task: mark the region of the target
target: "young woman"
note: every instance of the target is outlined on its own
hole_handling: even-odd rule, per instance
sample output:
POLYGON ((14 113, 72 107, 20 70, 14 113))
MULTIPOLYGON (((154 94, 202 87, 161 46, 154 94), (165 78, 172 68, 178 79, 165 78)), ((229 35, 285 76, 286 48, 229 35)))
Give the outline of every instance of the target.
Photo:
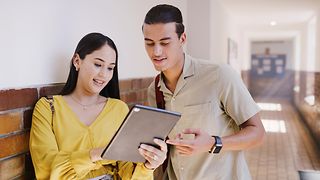
POLYGON ((164 141, 155 139, 155 143, 161 147, 161 151, 155 148, 144 144, 137 150, 146 159, 146 163, 137 163, 109 160, 103 160, 100 156, 104 148, 110 141, 120 126, 128 111, 127 105, 123 102, 119 100, 119 91, 117 65, 118 54, 114 42, 109 38, 99 33, 90 33, 81 39, 72 58, 68 79, 60 95, 53 96, 53 105, 54 109, 51 109, 50 102, 47 98, 42 98, 38 101, 33 112, 32 125, 30 135, 30 149, 37 179, 153 179, 153 170, 163 163, 166 157, 167 147, 164 141))

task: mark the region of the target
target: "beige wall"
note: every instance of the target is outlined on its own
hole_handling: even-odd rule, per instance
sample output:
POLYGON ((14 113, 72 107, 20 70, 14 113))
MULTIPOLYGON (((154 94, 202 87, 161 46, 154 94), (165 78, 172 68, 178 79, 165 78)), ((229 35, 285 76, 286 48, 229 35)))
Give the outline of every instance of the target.
MULTIPOLYGON (((0 62, 0 89, 16 88, 20 88, 42 84, 48 84, 56 82, 64 82, 67 77, 70 59, 77 44, 81 37, 90 32, 96 31, 101 32, 111 37, 115 42, 119 50, 119 75, 120 79, 154 76, 155 72, 152 65, 145 52, 143 39, 141 28, 145 14, 151 7, 159 3, 169 3, 177 6, 181 9, 183 14, 186 14, 187 1, 171 0, 141 0, 137 1, 127 0, 90 0, 92 1, 77 0, 63 1, 65 0, 49 1, 36 0, 24 1, 13 0, 11 1, 2 1, 0 7, 0 20, 1 24, 0 43, 0 49, 1 53, 0 62)), ((187 15, 184 20, 187 22, 187 15)))

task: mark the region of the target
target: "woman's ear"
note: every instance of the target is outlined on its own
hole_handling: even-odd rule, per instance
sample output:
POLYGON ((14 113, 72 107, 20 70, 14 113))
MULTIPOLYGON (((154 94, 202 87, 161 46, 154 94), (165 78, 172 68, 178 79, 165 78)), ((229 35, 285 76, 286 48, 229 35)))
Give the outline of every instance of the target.
POLYGON ((72 62, 75 67, 76 71, 78 71, 80 67, 80 62, 81 60, 78 54, 77 53, 75 54, 74 55, 72 59, 72 62))

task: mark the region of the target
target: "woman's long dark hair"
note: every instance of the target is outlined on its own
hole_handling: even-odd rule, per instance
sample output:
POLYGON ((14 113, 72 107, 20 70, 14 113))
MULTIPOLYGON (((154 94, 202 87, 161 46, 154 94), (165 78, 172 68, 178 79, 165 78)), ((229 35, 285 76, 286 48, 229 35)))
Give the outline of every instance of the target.
MULTIPOLYGON (((105 97, 109 97, 113 98, 120 99, 119 89, 118 72, 118 67, 117 69, 118 61, 118 52, 116 46, 112 40, 108 37, 100 33, 90 33, 83 37, 79 42, 75 50, 74 55, 74 57, 77 53, 82 61, 86 56, 87 55, 99 49, 106 44, 110 46, 111 48, 115 50, 116 56, 116 65, 115 65, 112 78, 106 86, 100 91, 100 95, 105 97)), ((70 64, 70 69, 67 81, 65 85, 60 93, 62 95, 67 95, 73 92, 76 86, 78 77, 78 72, 73 64, 73 57, 70 64)))

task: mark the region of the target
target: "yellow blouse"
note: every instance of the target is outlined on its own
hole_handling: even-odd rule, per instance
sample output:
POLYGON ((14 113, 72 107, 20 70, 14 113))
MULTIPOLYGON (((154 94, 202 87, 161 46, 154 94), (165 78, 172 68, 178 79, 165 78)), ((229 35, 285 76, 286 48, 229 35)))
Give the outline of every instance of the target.
POLYGON ((52 116, 49 103, 45 98, 41 98, 37 103, 34 109, 32 120, 32 125, 30 135, 30 150, 34 166, 37 179, 86 179, 96 177, 105 174, 109 174, 113 175, 115 179, 153 179, 153 171, 148 169, 141 163, 135 163, 111 160, 103 160, 93 163, 90 159, 89 151, 93 148, 104 147, 108 144, 120 126, 128 111, 127 105, 120 100, 109 98, 103 110, 92 124, 88 126, 82 123, 77 116, 68 105, 62 96, 54 96, 54 104, 55 112, 52 120, 52 116))

